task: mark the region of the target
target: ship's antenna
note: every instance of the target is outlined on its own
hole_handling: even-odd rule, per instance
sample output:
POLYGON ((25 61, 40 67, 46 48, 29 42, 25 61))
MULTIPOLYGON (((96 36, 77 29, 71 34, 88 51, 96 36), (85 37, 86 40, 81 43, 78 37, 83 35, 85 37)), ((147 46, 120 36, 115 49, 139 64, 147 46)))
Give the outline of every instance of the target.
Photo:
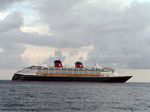
POLYGON ((38 61, 38 65, 42 64, 40 63, 40 59, 38 55, 37 59, 38 61))
POLYGON ((94 65, 93 68, 96 68, 96 63, 94 61, 94 65))
POLYGON ((39 65, 39 58, 37 56, 37 65, 39 65))

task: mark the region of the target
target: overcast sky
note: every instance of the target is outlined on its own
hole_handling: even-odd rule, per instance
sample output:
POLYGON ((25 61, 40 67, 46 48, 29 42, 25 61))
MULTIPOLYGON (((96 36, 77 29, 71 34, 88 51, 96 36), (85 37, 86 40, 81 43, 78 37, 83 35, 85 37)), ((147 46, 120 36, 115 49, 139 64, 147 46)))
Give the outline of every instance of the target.
POLYGON ((7 69, 19 69, 19 68, 39 63, 42 64, 46 63, 47 64, 52 65, 54 59, 61 58, 66 66, 73 65, 74 62, 78 60, 82 61, 88 66, 93 66, 94 64, 106 66, 111 66, 119 68, 150 69, 150 13, 149 15, 150 8, 150 0, 0 0, 0 70, 7 69))

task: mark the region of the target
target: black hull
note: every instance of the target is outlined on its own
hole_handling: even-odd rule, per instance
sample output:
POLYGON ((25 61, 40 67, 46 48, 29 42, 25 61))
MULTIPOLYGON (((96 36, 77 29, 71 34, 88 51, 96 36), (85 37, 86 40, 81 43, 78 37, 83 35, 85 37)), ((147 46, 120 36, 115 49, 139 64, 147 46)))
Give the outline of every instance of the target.
POLYGON ((133 76, 123 76, 107 77, 56 77, 42 76, 28 75, 14 74, 13 78, 12 76, 12 81, 73 81, 77 82, 75 81, 86 82, 96 82, 111 83, 124 83, 133 76))

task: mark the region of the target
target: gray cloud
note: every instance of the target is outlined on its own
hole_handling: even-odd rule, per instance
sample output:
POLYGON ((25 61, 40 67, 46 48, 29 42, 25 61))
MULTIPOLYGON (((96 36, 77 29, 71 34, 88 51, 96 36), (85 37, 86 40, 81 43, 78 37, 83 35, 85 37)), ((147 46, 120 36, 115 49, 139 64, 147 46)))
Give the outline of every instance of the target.
POLYGON ((0 58, 4 60, 10 60, 7 62, 0 62, 0 65, 4 67, 8 67, 12 66, 16 62, 24 64, 21 59, 20 55, 23 53, 25 48, 24 45, 30 44, 31 45, 46 46, 58 48, 80 48, 80 47, 92 45, 94 48, 88 55, 88 60, 84 63, 95 63, 107 65, 112 65, 116 63, 118 64, 118 67, 139 68, 150 68, 150 63, 146 60, 149 60, 150 56, 150 40, 149 36, 150 22, 149 24, 150 15, 148 15, 150 8, 150 3, 139 3, 133 2, 130 7, 121 8, 115 5, 120 1, 114 2, 108 0, 107 2, 99 1, 96 3, 91 3, 86 0, 39 0, 34 2, 33 2, 35 7, 33 7, 34 10, 38 10, 41 17, 41 21, 49 25, 49 28, 54 32, 53 36, 41 35, 37 33, 25 33, 20 31, 20 27, 21 27, 24 21, 22 16, 18 13, 14 13, 8 16, 2 21, 0 21, 0 47, 4 50, 0 54, 0 58), (136 55, 138 57, 133 57, 136 55), (14 56, 16 58, 11 58, 14 56))
MULTIPOLYGON (((0 48, 4 51, 0 53, 0 59, 3 61, 0 61, 0 68, 17 68, 23 66, 25 66, 25 64, 22 59, 21 56, 22 53, 24 53, 25 47, 25 45, 32 45, 43 46, 56 47, 58 48, 63 47, 65 46, 61 46, 63 40, 61 39, 57 39, 57 37, 50 36, 44 35, 40 35, 37 33, 26 33, 21 31, 20 28, 23 24, 23 18, 21 14, 17 12, 15 12, 9 15, 3 20, 0 21, 0 48)), ((74 46, 74 45, 70 43, 70 46, 74 46)))
POLYGON ((21 0, 0 0, 0 11, 5 10, 7 8, 11 5, 17 2, 23 1, 21 0))
POLYGON ((64 46, 66 47, 70 47, 70 45, 66 46, 68 42, 68 40, 72 43, 79 47, 83 46, 92 45, 95 49, 89 53, 87 62, 91 63, 92 61, 97 62, 100 64, 105 62, 109 64, 112 63, 117 63, 122 66, 133 68, 150 68, 150 64, 147 63, 147 60, 149 60, 150 51, 150 47, 147 42, 149 39, 143 32, 147 33, 149 36, 149 31, 144 31, 149 27, 150 23, 149 22, 150 16, 147 14, 150 9, 150 3, 138 3, 134 2, 128 7, 119 10, 119 8, 114 6, 118 1, 106 1, 108 2, 99 1, 95 4, 89 3, 86 0, 74 2, 73 0, 68 3, 64 1, 47 1, 45 0, 43 6, 42 3, 38 9, 44 21, 49 24, 49 26, 54 32, 58 37, 58 39, 63 39, 62 44, 65 43, 64 46), (118 55, 125 55, 127 58, 118 58, 118 55), (106 55, 106 57, 100 58, 99 55, 106 55), (115 57, 111 55, 117 55, 115 57), (136 55, 138 57, 133 57, 136 55))
MULTIPOLYGON (((25 48, 25 47, 20 44, 22 43, 17 43, 17 42, 15 43, 11 41, 11 38, 15 38, 15 30, 19 29, 22 24, 23 24, 23 20, 20 14, 16 12, 15 13, 8 15, 4 20, 0 21, 0 48, 4 50, 0 53, 0 60, 1 58, 0 64, 0 68, 16 68, 20 66, 23 66, 23 60, 21 58, 21 54, 24 52, 25 48), (10 34, 8 33, 12 32, 12 34, 8 35, 5 34, 10 34)), ((16 39, 15 41, 17 41, 16 39)))
POLYGON ((22 54, 24 52, 25 48, 24 46, 15 44, 4 44, 2 45, 2 44, 0 45, 3 49, 3 51, 4 52, 0 53, 0 60, 1 58, 0 64, 0 68, 6 68, 4 69, 8 68, 6 69, 10 68, 8 69, 12 68, 11 69, 23 67, 25 63, 23 61, 20 54, 22 54))
POLYGON ((12 30, 17 29, 21 26, 22 26, 23 22, 23 18, 21 17, 20 13, 16 12, 15 13, 8 15, 4 20, 0 21, 0 33, 2 33, 7 32, 12 30))

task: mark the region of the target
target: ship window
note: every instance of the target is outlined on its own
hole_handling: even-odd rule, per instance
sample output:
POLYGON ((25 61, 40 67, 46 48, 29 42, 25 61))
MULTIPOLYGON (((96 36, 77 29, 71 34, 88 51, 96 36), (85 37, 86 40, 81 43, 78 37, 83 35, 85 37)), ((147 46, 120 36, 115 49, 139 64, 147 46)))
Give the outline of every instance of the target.
POLYGON ((105 72, 114 72, 114 69, 108 68, 103 68, 102 71, 105 72))

